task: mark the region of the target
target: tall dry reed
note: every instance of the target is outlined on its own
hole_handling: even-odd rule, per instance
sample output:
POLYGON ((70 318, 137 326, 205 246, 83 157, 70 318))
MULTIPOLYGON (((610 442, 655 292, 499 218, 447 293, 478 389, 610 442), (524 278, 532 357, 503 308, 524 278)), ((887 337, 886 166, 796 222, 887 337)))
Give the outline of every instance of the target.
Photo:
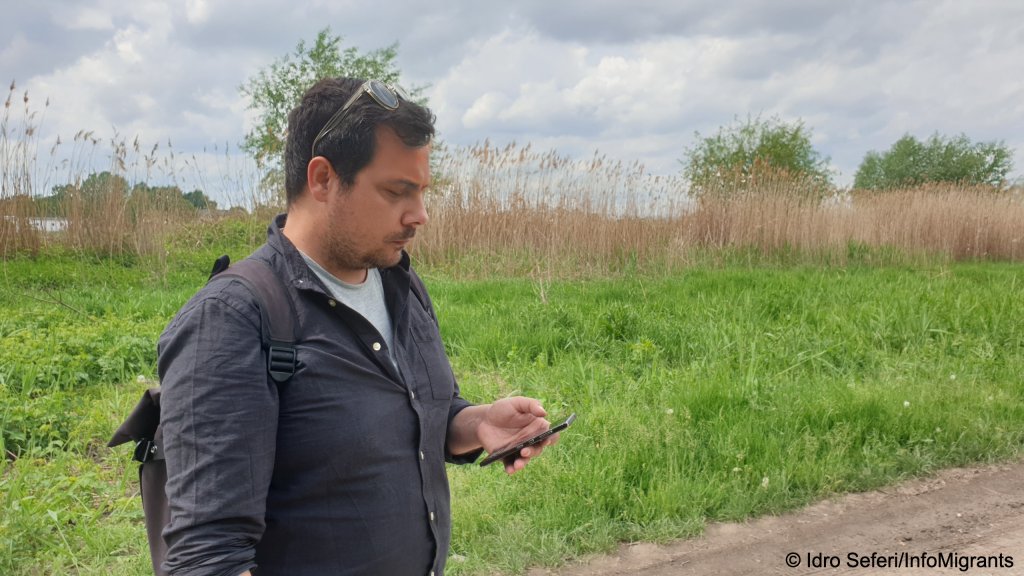
MULTIPOLYGON (((742 256, 758 262, 782 257, 787 261, 842 264, 866 254, 883 254, 890 258, 1024 261, 1024 200, 1019 189, 999 192, 984 188, 940 184, 883 193, 825 191, 816 182, 762 169, 727 177, 690 198, 683 177, 649 175, 640 164, 611 160, 597 154, 587 159, 575 159, 514 144, 498 147, 486 142, 478 146, 440 151, 435 161, 435 185, 427 200, 432 222, 417 237, 412 249, 418 261, 468 275, 498 273, 556 275, 585 275, 634 270, 670 270, 700 262, 742 256)), ((0 123, 0 258, 57 246, 77 252, 112 255, 163 254, 169 234, 202 234, 199 213, 182 204, 180 190, 171 195, 143 185, 155 180, 174 183, 186 173, 205 188, 242 191, 231 198, 261 209, 253 219, 280 208, 278 196, 260 189, 261 176, 249 166, 235 166, 226 148, 219 170, 210 170, 194 156, 179 159, 170 147, 145 149, 118 136, 104 141, 82 130, 65 144, 58 139, 40 159, 37 129, 42 117, 12 83, 0 123), (40 231, 39 218, 54 215, 67 225, 56 232, 40 231), (93 173, 97 158, 110 157, 109 168, 102 174, 93 173), (61 197, 43 200, 60 188, 61 197)))
POLYGON ((1018 193, 997 192, 987 188, 937 184, 883 193, 853 192, 825 195, 818 183, 768 171, 744 180, 729 180, 697 199, 689 199, 682 178, 650 176, 637 164, 626 164, 595 157, 584 162, 513 145, 498 148, 487 144, 446 153, 440 161, 437 189, 429 199, 430 224, 417 238, 414 255, 428 264, 455 267, 457 272, 573 274, 603 273, 642 267, 668 270, 740 251, 759 261, 784 255, 789 261, 842 264, 872 251, 887 255, 888 261, 923 257, 942 260, 1024 260, 1024 198, 1018 193))
POLYGON ((23 94, 20 107, 16 91, 16 84, 12 82, 5 100, 3 113, 0 117, 0 249, 2 254, 24 251, 35 252, 39 250, 42 239, 32 223, 35 216, 35 206, 30 200, 33 177, 31 168, 35 166, 34 157, 37 144, 36 120, 39 113, 30 109, 28 93, 23 94), (17 118, 13 115, 16 109, 21 111, 17 118))
POLYGON ((675 217, 686 203, 679 178, 647 175, 640 164, 612 161, 598 155, 586 160, 573 160, 551 152, 542 153, 512 144, 499 148, 488 144, 446 152, 439 160, 434 190, 427 196, 431 222, 419 235, 414 249, 416 258, 435 265, 456 263, 464 272, 485 271, 531 272, 539 269, 572 273, 601 272, 660 258, 673 237, 675 217))
POLYGON ((215 219, 216 215, 193 209, 184 199, 177 183, 183 180, 197 182, 207 191, 218 188, 230 190, 226 195, 232 200, 255 207, 267 202, 257 186, 259 179, 249 167, 235 165, 227 148, 218 160, 217 177, 205 174, 205 166, 196 155, 177 157, 170 144, 144 149, 137 137, 131 142, 116 133, 109 139, 98 138, 93 131, 79 130, 67 143, 58 136, 47 153, 40 154, 39 129, 44 115, 32 108, 28 93, 19 93, 12 81, 0 121, 0 259, 57 246, 74 252, 112 256, 133 255, 163 255, 166 238, 193 223, 198 218, 215 219), (96 158, 109 158, 109 163, 98 172, 96 158), (149 186, 154 181, 163 183, 159 186, 149 186))
POLYGON ((855 241, 874 246, 891 246, 899 249, 923 251, 941 254, 955 260, 987 260, 1024 261, 1024 197, 1018 192, 997 192, 987 187, 930 184, 911 189, 881 193, 853 192, 844 220, 846 235, 855 241))

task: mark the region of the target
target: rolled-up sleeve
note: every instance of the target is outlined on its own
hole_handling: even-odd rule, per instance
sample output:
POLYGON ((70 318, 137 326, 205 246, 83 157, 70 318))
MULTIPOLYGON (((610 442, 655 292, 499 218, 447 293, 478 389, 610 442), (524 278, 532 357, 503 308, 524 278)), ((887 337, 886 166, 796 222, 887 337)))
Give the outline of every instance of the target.
POLYGON ((277 387, 268 376, 255 306, 244 297, 233 297, 225 290, 204 290, 182 310, 160 338, 158 368, 161 381, 161 418, 168 478, 166 488, 172 518, 163 533, 169 549, 165 567, 171 574, 194 576, 235 576, 255 566, 255 547, 264 532, 267 494, 273 471, 278 413, 277 387))

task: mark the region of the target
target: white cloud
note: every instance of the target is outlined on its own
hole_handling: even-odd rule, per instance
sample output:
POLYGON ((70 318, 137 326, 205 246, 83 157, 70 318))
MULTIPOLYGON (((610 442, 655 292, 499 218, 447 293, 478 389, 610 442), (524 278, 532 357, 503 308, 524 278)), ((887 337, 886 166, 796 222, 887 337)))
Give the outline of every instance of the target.
POLYGON ((33 46, 23 34, 16 34, 4 48, 0 49, 0 64, 22 60, 30 58, 33 46))
POLYGON ((473 102, 462 117, 462 121, 463 125, 469 128, 477 128, 486 127, 489 122, 500 115, 502 110, 508 106, 510 100, 504 94, 492 91, 485 93, 475 100, 473 102))
POLYGON ((186 0, 186 18, 190 24, 202 24, 208 20, 210 13, 210 8, 207 0, 186 0))
POLYGON ((940 4, 924 0, 872 3, 856 0, 844 4, 786 0, 771 3, 702 1, 675 3, 646 0, 631 4, 600 0, 496 4, 456 0, 428 8, 399 0, 382 7, 346 2, 188 0, 184 2, 96 0, 41 0, 15 6, 0 27, 0 69, 12 70, 37 99, 50 98, 43 131, 66 138, 81 128, 174 143, 178 150, 195 151, 214 143, 238 144, 254 116, 236 89, 246 79, 330 22, 348 45, 366 51, 400 41, 399 63, 411 84, 431 84, 428 94, 443 140, 457 146, 481 141, 533 143, 535 148, 557 148, 561 154, 588 156, 595 150, 627 161, 640 160, 655 172, 673 173, 695 130, 705 134, 749 114, 802 120, 813 132, 813 141, 849 181, 865 152, 886 149, 906 131, 918 136, 965 133, 975 140, 1003 139, 1017 150, 1017 173, 1024 173, 1024 83, 1015 72, 1024 58, 1024 3, 1014 0, 940 4))
POLYGON ((61 10, 52 13, 54 22, 70 30, 109 30, 114 28, 112 14, 96 6, 80 5, 71 7, 67 10, 61 10))
POLYGON ((528 33, 505 33, 491 38, 470 53, 436 84, 431 96, 444 134, 458 133, 455 143, 464 144, 508 134, 507 139, 568 147, 563 152, 574 154, 592 153, 595 148, 603 152, 640 153, 651 169, 669 172, 678 171, 678 159, 693 130, 710 116, 714 125, 731 120, 734 113, 745 109, 747 97, 744 90, 735 90, 718 79, 721 70, 731 66, 741 50, 736 41, 711 37, 658 39, 628 47, 591 49, 572 42, 562 43, 528 33), (513 78, 501 72, 509 70, 520 71, 513 78))

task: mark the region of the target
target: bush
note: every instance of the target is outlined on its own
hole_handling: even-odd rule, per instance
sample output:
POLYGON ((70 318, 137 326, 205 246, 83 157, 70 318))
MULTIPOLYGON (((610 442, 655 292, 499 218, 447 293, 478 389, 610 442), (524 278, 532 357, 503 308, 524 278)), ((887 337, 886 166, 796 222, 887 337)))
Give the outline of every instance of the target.
POLYGON ((810 143, 811 132, 801 121, 787 123, 774 116, 766 120, 748 117, 746 121, 720 128, 715 136, 703 137, 697 132, 698 143, 684 152, 684 174, 689 181, 691 194, 697 197, 716 192, 743 189, 738 184, 757 179, 760 175, 771 174, 774 179, 784 172, 789 180, 812 183, 816 189, 831 188, 831 178, 828 168, 828 158, 821 156, 810 143))
POLYGON ((936 133, 926 141, 919 141, 911 135, 906 135, 896 141, 888 151, 881 153, 874 151, 868 152, 857 171, 854 183, 854 188, 878 190, 911 187, 927 183, 953 183, 965 185, 987 185, 1005 189, 1007 183, 1006 178, 1012 167, 1013 151, 1001 142, 973 143, 964 134, 951 138, 943 137, 936 133))

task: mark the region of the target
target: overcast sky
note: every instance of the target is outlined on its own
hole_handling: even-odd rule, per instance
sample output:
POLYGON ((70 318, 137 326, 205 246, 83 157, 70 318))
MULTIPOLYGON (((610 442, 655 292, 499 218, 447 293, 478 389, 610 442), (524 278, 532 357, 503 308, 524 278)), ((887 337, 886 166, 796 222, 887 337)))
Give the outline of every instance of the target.
POLYGON ((239 144, 253 119, 237 86, 325 26, 363 52, 399 42, 398 64, 406 85, 425 85, 443 140, 452 145, 470 145, 487 138, 499 145, 512 140, 571 156, 590 156, 596 150, 612 158, 641 161, 652 174, 677 173, 684 148, 695 143, 695 130, 705 135, 748 115, 803 121, 813 132, 813 144, 830 159, 840 184, 848 184, 867 150, 885 150, 902 135, 965 134, 975 141, 1003 140, 1016 151, 1013 175, 1024 174, 1024 0, 888 1, 775 0, 770 2, 710 0, 518 0, 511 2, 448 0, 442 2, 322 0, 4 0, 0 25, 0 80, 17 80, 19 97, 25 89, 36 106, 49 98, 38 139, 46 149, 59 134, 65 142, 81 129, 94 130, 98 137, 138 136, 144 147, 169 141, 179 156, 239 144))

